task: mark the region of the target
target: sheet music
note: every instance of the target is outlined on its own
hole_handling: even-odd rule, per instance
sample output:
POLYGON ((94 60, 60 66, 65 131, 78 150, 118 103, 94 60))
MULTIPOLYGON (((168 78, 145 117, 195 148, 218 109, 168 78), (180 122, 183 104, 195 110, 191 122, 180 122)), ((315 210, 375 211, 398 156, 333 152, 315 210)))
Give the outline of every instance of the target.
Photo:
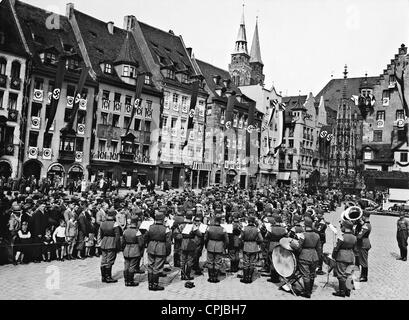
POLYGON ((142 221, 142 222, 139 229, 145 230, 149 230, 150 226, 154 224, 154 221, 149 220, 146 220, 142 221))
POLYGON ((271 223, 264 223, 265 226, 268 232, 271 232, 272 231, 272 227, 271 223))
POLYGON ((199 229, 199 230, 201 233, 205 233, 207 231, 208 227, 206 224, 200 224, 199 229))
POLYGON ((195 225, 191 224, 187 224, 186 226, 185 224, 184 230, 183 228, 182 234, 186 234, 187 235, 191 233, 193 229, 193 226, 195 225))
POLYGON ((231 224, 223 224, 221 226, 224 228, 225 232, 229 233, 227 234, 232 234, 233 232, 233 225, 231 224))

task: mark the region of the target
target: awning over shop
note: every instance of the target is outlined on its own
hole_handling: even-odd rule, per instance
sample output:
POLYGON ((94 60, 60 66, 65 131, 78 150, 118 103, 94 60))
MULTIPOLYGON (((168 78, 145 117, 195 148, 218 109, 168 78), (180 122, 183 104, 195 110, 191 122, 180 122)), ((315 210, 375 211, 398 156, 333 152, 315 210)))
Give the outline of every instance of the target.
POLYGON ((210 163, 202 163, 194 162, 192 166, 192 170, 205 171, 212 171, 212 164, 210 163))
POLYGON ((286 181, 290 179, 290 174, 292 173, 288 172, 279 172, 277 176, 277 179, 280 180, 284 180, 286 181))

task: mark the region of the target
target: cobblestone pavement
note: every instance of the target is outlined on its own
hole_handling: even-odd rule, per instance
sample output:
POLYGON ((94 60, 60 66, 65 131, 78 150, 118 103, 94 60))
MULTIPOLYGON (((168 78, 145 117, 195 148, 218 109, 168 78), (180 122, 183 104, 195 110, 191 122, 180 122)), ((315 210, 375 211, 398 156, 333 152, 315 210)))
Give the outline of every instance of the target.
MULTIPOLYGON (((16 266, 10 265, 0 267, 0 299, 21 299, 52 300, 68 299, 93 300, 104 299, 169 300, 212 299, 239 300, 243 299, 254 300, 293 300, 304 299, 279 290, 277 286, 266 281, 267 277, 259 277, 251 284, 241 284, 235 275, 228 275, 218 284, 207 283, 207 275, 194 278, 196 288, 186 289, 177 269, 173 269, 166 278, 161 278, 161 282, 165 285, 165 291, 159 292, 148 291, 147 275, 137 276, 141 282, 138 287, 128 288, 124 286, 122 273, 123 263, 122 253, 120 254, 113 269, 113 274, 120 282, 113 284, 104 284, 100 282, 99 265, 99 258, 93 258, 81 261, 70 261, 23 265, 16 266)), ((372 248, 370 255, 369 283, 360 283, 358 288, 352 292, 351 299, 367 300, 380 299, 409 299, 409 282, 407 278, 409 263, 395 260, 398 256, 398 249, 395 238, 397 217, 371 216, 373 231, 371 236, 372 248)), ((317 277, 312 298, 317 300, 324 299, 338 300, 332 295, 338 283, 331 273, 329 283, 324 287, 327 280, 327 275, 317 277)), ((339 208, 336 213, 329 214, 325 217, 335 225, 338 225, 341 209, 339 208)), ((333 236, 328 230, 328 241, 323 252, 331 252, 333 247, 333 236)))

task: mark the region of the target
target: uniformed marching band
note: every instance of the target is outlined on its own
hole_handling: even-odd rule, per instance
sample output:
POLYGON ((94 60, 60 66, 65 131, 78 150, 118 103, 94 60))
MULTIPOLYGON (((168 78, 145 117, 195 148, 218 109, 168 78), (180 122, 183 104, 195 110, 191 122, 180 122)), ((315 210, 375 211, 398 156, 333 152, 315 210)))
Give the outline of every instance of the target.
POLYGON ((96 202, 100 208, 106 208, 106 217, 100 226, 98 238, 101 244, 101 272, 102 282, 109 283, 117 282, 112 276, 112 268, 118 252, 123 251, 124 261, 124 278, 125 286, 133 287, 140 285, 135 280, 135 273, 144 273, 140 268, 146 250, 149 291, 164 291, 159 279, 166 276, 165 267, 173 262, 173 266, 180 269, 181 280, 186 281, 186 287, 193 288, 192 271, 199 276, 204 274, 199 262, 205 248, 207 255, 206 267, 208 272, 208 283, 220 283, 220 276, 228 272, 233 274, 242 269, 242 274, 236 274, 242 283, 249 284, 253 282, 258 264, 264 263, 260 274, 268 277, 267 281, 278 284, 279 288, 292 283, 288 278, 297 280, 302 279, 301 290, 291 290, 296 294, 306 298, 311 298, 316 276, 326 274, 323 270, 323 262, 333 267, 335 275, 339 282, 339 290, 333 294, 339 297, 349 297, 351 291, 347 281, 351 274, 351 266, 359 266, 361 275, 360 282, 368 282, 368 254, 371 247, 369 237, 371 230, 369 214, 358 207, 349 208, 349 217, 342 216, 341 231, 331 257, 323 253, 323 247, 326 242, 326 230, 329 224, 324 218, 322 202, 319 198, 274 190, 256 191, 237 191, 231 188, 214 188, 198 194, 191 192, 171 194, 161 197, 130 194, 116 199, 98 198, 96 202), (287 278, 279 261, 285 259, 277 248, 296 258, 295 268, 287 278), (128 224, 123 229, 115 219, 117 212, 126 208, 128 224), (358 218, 352 218, 351 209, 360 211, 358 218), (173 250, 173 261, 169 260, 173 250))

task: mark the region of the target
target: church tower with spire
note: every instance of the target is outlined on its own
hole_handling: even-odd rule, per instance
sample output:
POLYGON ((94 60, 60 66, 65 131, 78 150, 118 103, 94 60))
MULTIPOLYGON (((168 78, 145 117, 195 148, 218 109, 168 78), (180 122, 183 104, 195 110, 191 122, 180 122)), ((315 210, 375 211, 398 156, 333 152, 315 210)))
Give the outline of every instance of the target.
POLYGON ((264 65, 261 58, 261 53, 259 36, 258 27, 258 17, 257 17, 255 29, 253 39, 252 45, 250 53, 250 65, 252 69, 251 76, 251 84, 253 85, 258 84, 262 85, 264 84, 265 76, 263 73, 263 69, 264 65))
POLYGON ((248 53, 247 40, 245 24, 244 15, 244 4, 243 9, 242 17, 237 38, 235 45, 235 48, 231 56, 231 62, 229 66, 229 72, 235 85, 238 86, 245 86, 251 84, 251 80, 252 70, 250 64, 250 56, 248 53))

